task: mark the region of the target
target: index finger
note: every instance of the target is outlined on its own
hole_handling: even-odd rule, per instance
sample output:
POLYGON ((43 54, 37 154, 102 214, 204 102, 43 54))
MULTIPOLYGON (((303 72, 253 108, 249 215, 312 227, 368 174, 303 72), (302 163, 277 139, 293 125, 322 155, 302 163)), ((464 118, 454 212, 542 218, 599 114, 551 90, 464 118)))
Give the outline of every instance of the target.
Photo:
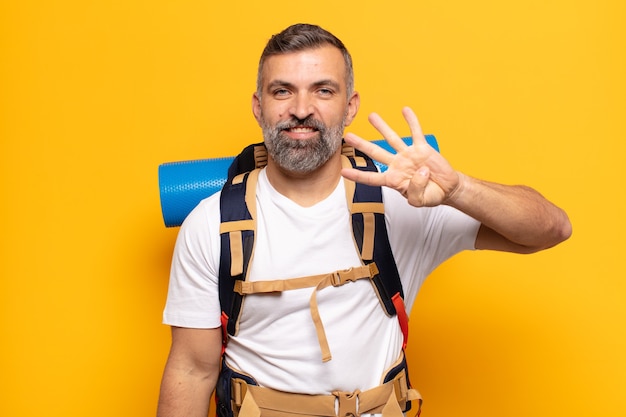
POLYGON ((381 147, 374 143, 361 138, 353 133, 346 133, 344 139, 346 143, 352 146, 356 149, 364 153, 374 160, 387 165, 390 163, 394 155, 381 147))
POLYGON ((343 168, 341 171, 341 175, 345 178, 352 181, 372 186, 381 186, 385 185, 385 174, 379 172, 363 171, 358 169, 352 168, 343 168))

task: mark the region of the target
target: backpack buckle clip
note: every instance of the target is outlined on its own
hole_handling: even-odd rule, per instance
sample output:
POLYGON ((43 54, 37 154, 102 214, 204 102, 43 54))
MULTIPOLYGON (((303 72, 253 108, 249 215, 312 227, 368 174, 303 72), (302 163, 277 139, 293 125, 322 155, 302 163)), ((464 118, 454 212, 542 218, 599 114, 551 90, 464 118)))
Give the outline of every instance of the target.
POLYGON ((348 282, 355 282, 359 277, 355 272, 354 268, 350 268, 345 270, 336 271, 331 274, 330 280, 332 286, 337 287, 342 285, 348 282))

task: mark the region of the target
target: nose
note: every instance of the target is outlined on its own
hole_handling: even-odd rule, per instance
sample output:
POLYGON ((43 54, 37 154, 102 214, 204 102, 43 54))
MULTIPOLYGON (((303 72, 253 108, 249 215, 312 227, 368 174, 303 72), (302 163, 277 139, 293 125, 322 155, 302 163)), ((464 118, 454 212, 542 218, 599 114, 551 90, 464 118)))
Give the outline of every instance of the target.
POLYGON ((307 94, 298 94, 294 99, 291 106, 289 110, 290 115, 301 120, 305 119, 314 113, 314 106, 310 98, 307 94))

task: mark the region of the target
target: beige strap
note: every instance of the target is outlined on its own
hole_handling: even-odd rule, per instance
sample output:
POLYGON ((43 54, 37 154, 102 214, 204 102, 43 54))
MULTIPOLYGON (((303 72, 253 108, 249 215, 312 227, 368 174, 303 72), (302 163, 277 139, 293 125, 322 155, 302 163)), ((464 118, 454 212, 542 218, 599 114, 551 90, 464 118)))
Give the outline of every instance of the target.
POLYGON ((395 393, 391 391, 387 402, 381 411, 382 416, 387 417, 404 417, 404 414, 397 401, 395 397, 395 393))
POLYGON ((268 158, 266 146, 261 144, 254 147, 254 154, 255 168, 262 168, 266 166, 267 164, 268 158))
POLYGON ((355 148, 348 144, 344 142, 342 144, 342 148, 341 153, 342 155, 350 157, 354 157, 355 155, 355 148))
POLYGON ((375 264, 371 264, 330 273, 282 280, 254 281, 239 281, 235 282, 234 291, 243 295, 263 293, 277 292, 314 287, 321 289, 331 286, 340 286, 350 281, 354 281, 365 278, 370 278, 378 274, 378 270, 375 264))
POLYGON ((234 232, 232 231, 254 230, 254 220, 240 220, 236 221, 224 222, 220 224, 220 234, 234 232))
POLYGON ((233 408, 236 416, 241 417, 286 417, 291 416, 308 417, 359 416, 363 414, 380 414, 384 417, 403 417, 403 409, 408 401, 419 400, 418 407, 421 407, 421 398, 416 390, 408 388, 404 369, 394 379, 374 388, 363 392, 358 391, 350 392, 335 391, 330 395, 312 395, 289 393, 251 385, 240 379, 233 379, 232 386, 232 392, 233 408), (336 402, 338 403, 338 415, 335 411, 336 402))
POLYGON ((230 272, 231 276, 237 276, 243 273, 243 262, 244 258, 243 254, 242 233, 241 231, 234 231, 229 233, 230 244, 231 260, 231 270, 230 272))
POLYGON ((248 177, 246 189, 245 201, 249 212, 250 212, 252 219, 256 219, 256 187, 258 180, 258 176, 261 169, 256 169, 251 171, 248 177))
MULTIPOLYGON (((322 361, 326 362, 332 359, 332 357, 324 328, 322 323, 316 298, 317 292, 330 286, 338 287, 348 282, 353 282, 360 279, 371 279, 378 274, 378 269, 375 263, 331 273, 283 280, 259 281, 243 281, 239 280, 235 281, 234 291, 243 295, 265 293, 277 292, 314 287, 310 300, 310 310, 312 319, 315 326, 316 332, 322 355, 322 361)), ((231 242, 231 252, 233 247, 231 242)))
POLYGON ((315 286, 328 274, 281 280, 257 281, 236 281, 234 287, 234 291, 242 295, 256 294, 265 293, 280 292, 311 287, 315 286))
POLYGON ((249 386, 248 394, 254 397, 255 402, 262 411, 262 416, 282 415, 278 413, 283 413, 286 415, 298 415, 335 416, 335 397, 326 395, 317 395, 287 394, 283 392, 263 388, 255 386, 249 386))
POLYGON ((366 261, 373 260, 374 247, 375 225, 375 217, 373 213, 363 213, 364 228, 363 233, 363 241, 362 245, 361 258, 366 261))
POLYGON ((365 167, 367 166, 367 162, 366 159, 360 156, 356 156, 353 158, 357 167, 365 167))
POLYGON ((348 270, 329 275, 324 279, 319 282, 312 294, 310 300, 310 309, 322 355, 322 362, 329 362, 332 358, 326 334, 320 316, 316 298, 318 291, 331 285, 336 286, 342 285, 346 282, 364 278, 372 278, 379 273, 375 263, 357 268, 352 268, 348 270), (354 274, 355 271, 362 271, 364 274, 354 274))
POLYGON ((318 291, 329 286, 339 286, 349 281, 355 281, 359 279, 367 278, 371 279, 379 273, 375 263, 357 268, 353 268, 330 275, 318 284, 312 294, 310 300, 310 309, 322 355, 322 362, 329 362, 332 358, 326 334, 320 316, 316 298, 318 291), (362 274, 354 274, 355 271, 362 271, 362 274))
POLYGON ((260 409, 256 403, 254 397, 250 393, 245 396, 240 409, 238 415, 242 417, 259 417, 262 415, 260 409))
POLYGON ((368 202, 364 203, 353 203, 350 212, 353 213, 373 213, 384 214, 384 204, 379 202, 368 202))

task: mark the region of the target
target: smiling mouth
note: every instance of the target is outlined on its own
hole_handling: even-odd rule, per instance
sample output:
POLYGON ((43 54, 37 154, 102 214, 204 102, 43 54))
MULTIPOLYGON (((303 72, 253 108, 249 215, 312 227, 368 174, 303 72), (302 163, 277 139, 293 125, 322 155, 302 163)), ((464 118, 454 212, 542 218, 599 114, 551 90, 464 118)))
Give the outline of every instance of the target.
POLYGON ((290 132, 295 133, 310 133, 315 132, 318 130, 316 128, 304 126, 296 126, 298 127, 294 127, 286 129, 287 130, 290 132))

